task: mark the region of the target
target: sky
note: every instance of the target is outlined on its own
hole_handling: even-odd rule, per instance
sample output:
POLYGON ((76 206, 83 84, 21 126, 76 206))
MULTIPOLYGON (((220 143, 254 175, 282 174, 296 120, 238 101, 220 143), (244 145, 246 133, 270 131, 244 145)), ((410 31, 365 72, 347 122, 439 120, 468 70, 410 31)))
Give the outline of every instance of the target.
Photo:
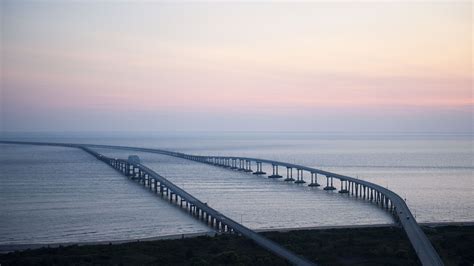
POLYGON ((1 2, 0 132, 81 131, 299 131, 473 133, 473 108, 472 67, 473 5, 472 1, 308 2, 297 3, 255 2, 125 2, 119 3, 92 1, 63 2, 59 1, 5 1, 1 2))

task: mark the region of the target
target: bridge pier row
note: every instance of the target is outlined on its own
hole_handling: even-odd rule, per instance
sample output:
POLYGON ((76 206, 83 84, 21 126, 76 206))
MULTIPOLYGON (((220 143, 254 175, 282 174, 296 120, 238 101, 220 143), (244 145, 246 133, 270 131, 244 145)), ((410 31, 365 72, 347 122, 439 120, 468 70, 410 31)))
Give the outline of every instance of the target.
POLYGON ((307 182, 304 181, 303 170, 301 169, 297 169, 297 180, 293 183, 298 184, 303 184, 307 182))
POLYGON ((278 165, 274 164, 272 164, 272 175, 268 176, 268 178, 282 178, 282 176, 278 174, 278 167, 279 169, 278 165))
POLYGON ((292 168, 287 166, 286 168, 287 170, 287 176, 284 180, 284 181, 291 182, 291 181, 295 181, 295 180, 292 176, 292 168))
POLYGON ((237 169, 236 164, 236 159, 230 159, 231 161, 231 165, 230 169, 234 169, 233 170, 237 169))
POLYGON ((263 172, 262 167, 262 162, 258 162, 257 160, 256 165, 257 170, 252 174, 257 175, 263 175, 267 173, 265 172, 263 172))
POLYGON ((319 183, 318 185, 317 178, 317 173, 313 172, 311 172, 311 183, 307 186, 312 187, 319 187, 320 185, 319 183))

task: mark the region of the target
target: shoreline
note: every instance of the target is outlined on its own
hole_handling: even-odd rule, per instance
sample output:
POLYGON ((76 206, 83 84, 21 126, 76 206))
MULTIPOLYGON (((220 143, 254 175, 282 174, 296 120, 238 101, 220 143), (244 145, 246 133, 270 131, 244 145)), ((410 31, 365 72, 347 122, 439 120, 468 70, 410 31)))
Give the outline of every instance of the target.
MULTIPOLYGON (((136 239, 114 240, 109 241, 105 240, 101 241, 71 242, 53 243, 23 244, 10 244, 0 245, 0 254, 5 254, 17 251, 31 250, 43 248, 47 247, 52 248, 71 246, 77 245, 78 246, 101 245, 114 245, 139 242, 147 242, 161 240, 171 240, 189 238, 193 238, 203 236, 214 236, 220 234, 214 231, 210 231, 206 232, 191 233, 179 234, 175 234, 136 239)), ((290 228, 269 228, 255 229, 255 231, 259 233, 276 232, 284 233, 292 231, 318 230, 345 229, 372 228, 398 227, 398 225, 391 223, 393 224, 374 224, 352 225, 317 226, 290 228)), ((427 227, 461 226, 474 226, 474 221, 467 222, 437 222, 419 223, 420 226, 427 227)))

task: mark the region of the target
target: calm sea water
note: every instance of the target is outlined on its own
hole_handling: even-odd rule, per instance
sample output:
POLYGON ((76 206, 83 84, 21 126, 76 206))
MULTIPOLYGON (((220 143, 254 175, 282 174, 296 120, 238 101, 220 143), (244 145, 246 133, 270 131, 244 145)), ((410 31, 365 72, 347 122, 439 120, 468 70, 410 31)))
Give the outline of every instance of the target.
MULTIPOLYGON (((160 148, 196 154, 239 155, 273 159, 316 167, 365 179, 390 188, 404 197, 419 222, 474 221, 473 140, 471 135, 351 135, 299 133, 165 133, 145 134, 81 135, 64 137, 57 135, 16 135, 15 139, 138 146, 160 148)), ((0 244, 37 243, 130 239, 165 235, 209 231, 205 226, 122 176, 106 165, 79 150, 65 148, 9 145, 0 145, 0 163, 2 167, 0 174, 0 213, 0 244)), ((228 216, 253 229, 317 226, 392 223, 390 216, 374 205, 339 194, 255 176, 161 155, 145 153, 133 153, 139 155, 145 164, 228 216)), ((125 159, 131 152, 107 149, 98 149, 101 153, 125 159)))

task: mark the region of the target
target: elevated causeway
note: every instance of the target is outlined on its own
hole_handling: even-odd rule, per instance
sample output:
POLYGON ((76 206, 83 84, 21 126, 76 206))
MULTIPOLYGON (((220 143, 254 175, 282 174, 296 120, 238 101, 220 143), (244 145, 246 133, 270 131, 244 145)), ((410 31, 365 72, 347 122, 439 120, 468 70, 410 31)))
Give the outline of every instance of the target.
POLYGON ((290 251, 226 216, 202 202, 184 190, 149 168, 140 163, 137 156, 136 161, 119 159, 107 157, 82 145, 80 148, 100 160, 108 164, 121 173, 130 178, 136 180, 141 184, 150 189, 153 193, 158 194, 168 199, 170 203, 175 203, 181 208, 186 209, 188 213, 212 228, 218 232, 231 233, 237 233, 252 240, 260 246, 295 265, 315 265, 307 260, 298 256, 290 251))
POLYGON ((438 254, 420 227, 403 199, 393 191, 373 183, 356 178, 305 166, 272 160, 247 157, 225 156, 211 156, 193 155, 165 150, 123 146, 100 145, 90 144, 53 143, 31 142, 5 141, 0 141, 0 143, 19 144, 43 145, 73 147, 82 148, 105 148, 144 152, 155 153, 181 158, 228 169, 261 175, 267 174, 263 171, 262 164, 267 164, 272 166, 272 174, 267 178, 284 178, 278 172, 280 167, 287 169, 285 182, 292 182, 302 185, 306 183, 305 177, 305 173, 310 175, 310 182, 307 186, 317 187, 322 185, 318 181, 318 175, 326 181, 323 189, 329 191, 337 190, 342 194, 348 194, 373 202, 392 214, 396 222, 400 224, 406 233, 420 261, 424 265, 444 265, 438 254), (339 191, 333 179, 339 180, 339 191), (297 175, 295 180, 292 169, 296 170, 297 175), (256 170, 251 169, 254 164, 256 170))

